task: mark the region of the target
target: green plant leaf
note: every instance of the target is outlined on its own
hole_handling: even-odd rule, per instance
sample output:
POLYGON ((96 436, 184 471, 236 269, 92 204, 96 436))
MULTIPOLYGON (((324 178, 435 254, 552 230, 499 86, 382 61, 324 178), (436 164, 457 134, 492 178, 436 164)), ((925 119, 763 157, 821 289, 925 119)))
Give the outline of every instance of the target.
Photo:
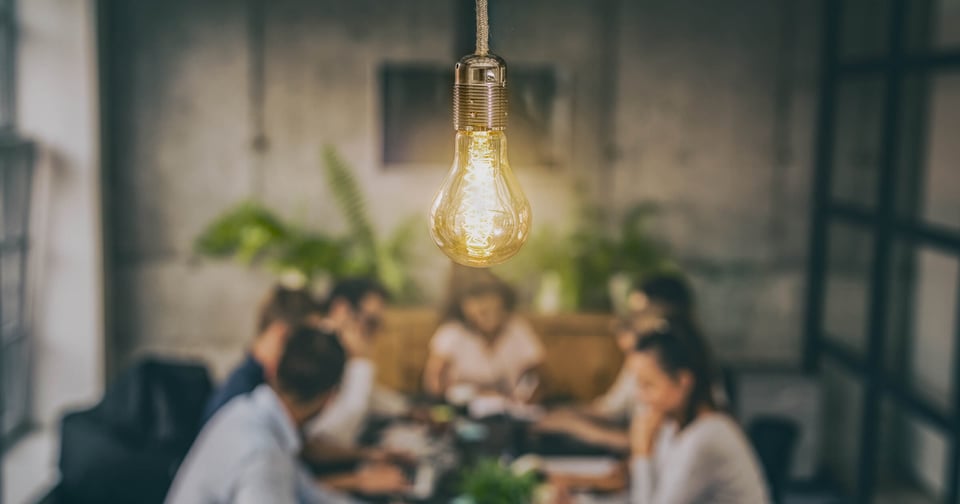
POLYGON ((494 460, 485 459, 464 471, 461 476, 461 492, 471 498, 478 504, 526 504, 530 502, 537 484, 536 474, 529 473, 518 475, 513 474, 511 470, 494 460))
POLYGON ((248 264, 265 255, 268 250, 286 237, 288 233, 286 226, 271 212, 254 202, 242 202, 224 213, 207 226, 194 242, 194 250, 201 255, 220 258, 233 257, 244 263, 248 264))
POLYGON ((344 245, 342 241, 321 235, 301 232, 293 235, 280 249, 278 253, 270 261, 270 269, 276 273, 281 274, 289 270, 296 270, 309 280, 322 273, 332 273, 339 270, 343 261, 344 245))
POLYGON ((339 157, 332 147, 327 146, 324 150, 323 156, 325 161, 327 180, 333 196, 339 207, 348 225, 349 233, 358 246, 366 248, 366 252, 373 258, 375 254, 375 236, 372 223, 367 211, 366 200, 352 169, 339 157))

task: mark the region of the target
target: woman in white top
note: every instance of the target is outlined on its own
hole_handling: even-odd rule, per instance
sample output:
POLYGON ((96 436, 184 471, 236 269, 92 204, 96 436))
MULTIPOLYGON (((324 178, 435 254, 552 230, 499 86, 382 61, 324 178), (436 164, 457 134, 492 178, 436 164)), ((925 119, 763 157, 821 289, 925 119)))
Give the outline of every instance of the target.
POLYGON ((430 353, 424 373, 425 385, 428 392, 443 397, 451 387, 457 385, 470 385, 478 391, 512 396, 522 378, 528 376, 540 366, 544 357, 543 347, 529 323, 514 313, 515 297, 512 289, 487 270, 469 270, 455 269, 454 280, 451 284, 451 299, 443 321, 431 340, 430 353))
POLYGON ((712 393, 710 356, 706 343, 690 324, 678 320, 666 321, 658 328, 641 334, 628 364, 636 375, 639 398, 644 408, 635 414, 631 426, 631 504, 766 504, 770 501, 760 465, 752 448, 742 431, 733 420, 718 410, 712 393))
MULTIPOLYGON (((626 426, 638 405, 636 378, 625 362, 618 374, 617 379, 607 392, 587 405, 572 410, 568 409, 558 410, 546 416, 537 426, 539 431, 564 433, 589 444, 601 446, 617 452, 626 452, 629 448, 629 439, 626 426)), ((619 320, 613 330, 618 346, 627 357, 632 353, 637 341, 637 334, 658 326, 665 317, 680 318, 694 322, 694 302, 692 290, 684 277, 675 273, 661 273, 646 277, 631 289, 627 297, 627 315, 619 320)))

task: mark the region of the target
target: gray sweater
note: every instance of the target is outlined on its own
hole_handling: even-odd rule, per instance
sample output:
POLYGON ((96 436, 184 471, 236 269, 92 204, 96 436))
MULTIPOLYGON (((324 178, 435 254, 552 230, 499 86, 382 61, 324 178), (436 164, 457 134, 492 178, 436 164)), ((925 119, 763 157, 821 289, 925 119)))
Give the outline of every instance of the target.
POLYGON ((678 433, 675 425, 665 425, 659 433, 652 458, 635 457, 632 463, 631 504, 769 504, 770 500, 760 466, 751 446, 739 427, 726 415, 714 413, 703 415, 678 433))

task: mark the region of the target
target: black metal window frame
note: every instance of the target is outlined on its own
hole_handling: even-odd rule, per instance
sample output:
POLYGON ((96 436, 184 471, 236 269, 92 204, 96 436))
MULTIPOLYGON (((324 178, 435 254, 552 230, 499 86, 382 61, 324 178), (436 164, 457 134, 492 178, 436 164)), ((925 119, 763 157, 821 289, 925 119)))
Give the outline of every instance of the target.
POLYGON ((0 451, 9 446, 30 428, 31 372, 32 333, 28 318, 27 306, 29 235, 33 163, 35 157, 34 144, 11 136, 0 136, 0 207, 3 213, 3 221, 0 233, 0 315, 0 393, 0 451), (8 402, 16 399, 24 400, 14 408, 8 402), (10 294, 18 299, 9 299, 10 294))
POLYGON ((15 0, 0 0, 0 131, 7 132, 13 132, 15 125, 15 75, 17 31, 15 0))
MULTIPOLYGON (((843 0, 822 0, 824 20, 813 191, 813 203, 804 352, 804 368, 815 373, 825 358, 857 377, 863 387, 855 502, 865 504, 872 502, 876 491, 882 405, 884 401, 893 401, 898 407, 935 427, 948 443, 945 468, 945 503, 960 504, 960 301, 956 310, 950 405, 946 408, 929 400, 902 377, 888 371, 885 366, 885 351, 890 329, 886 316, 892 282, 890 266, 897 243, 905 242, 913 246, 930 246, 960 258, 960 231, 900 215, 897 205, 898 170, 919 168, 899 166, 902 145, 899 140, 904 82, 912 76, 927 76, 960 69, 960 49, 918 51, 907 46, 908 0, 891 0, 885 55, 844 60, 840 54, 843 0), (870 209, 834 200, 831 180, 833 171, 839 84, 863 76, 882 78, 884 87, 879 164, 875 205, 870 209), (870 232, 873 258, 869 273, 866 345, 863 352, 854 351, 826 332, 824 326, 830 227, 835 222, 870 232)), ((959 274, 955 284, 960 289, 959 274)))
POLYGON ((0 0, 0 460, 4 451, 31 428, 32 381, 31 376, 32 335, 27 310, 28 281, 27 268, 29 248, 30 213, 35 145, 18 134, 16 116, 16 63, 18 32, 16 0, 0 0))

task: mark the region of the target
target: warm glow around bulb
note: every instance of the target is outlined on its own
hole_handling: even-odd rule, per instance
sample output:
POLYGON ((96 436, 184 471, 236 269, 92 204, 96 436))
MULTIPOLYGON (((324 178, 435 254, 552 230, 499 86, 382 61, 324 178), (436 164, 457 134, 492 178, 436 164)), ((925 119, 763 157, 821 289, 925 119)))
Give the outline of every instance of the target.
POLYGON ((464 265, 478 267, 500 264, 517 253, 527 238, 531 219, 529 204, 507 162, 505 133, 497 131, 481 131, 473 132, 459 131, 457 135, 457 148, 453 166, 434 201, 431 213, 431 234, 438 246, 453 260, 464 265))

